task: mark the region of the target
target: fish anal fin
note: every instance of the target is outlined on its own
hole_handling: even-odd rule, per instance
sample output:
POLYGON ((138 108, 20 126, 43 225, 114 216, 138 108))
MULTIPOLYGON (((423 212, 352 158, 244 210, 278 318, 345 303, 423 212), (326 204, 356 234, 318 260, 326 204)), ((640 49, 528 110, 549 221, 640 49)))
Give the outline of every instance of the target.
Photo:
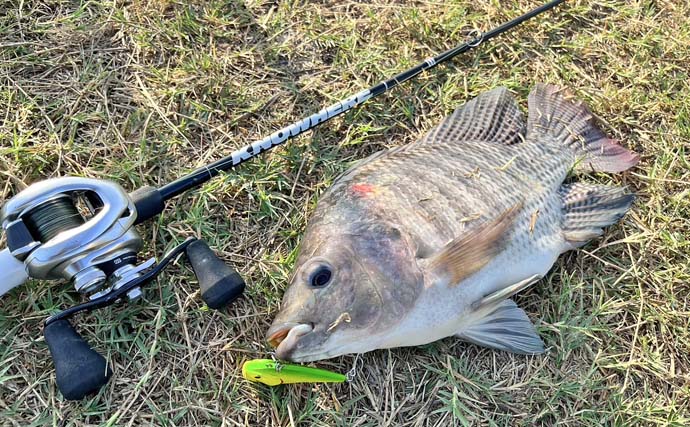
POLYGON ((563 211, 564 215, 562 226, 564 238, 575 247, 580 246, 592 239, 603 234, 603 228, 617 222, 630 208, 635 198, 633 194, 628 193, 624 188, 580 183, 562 185, 559 191, 563 204, 563 211))
POLYGON ((461 339, 482 346, 519 354, 540 354, 545 351, 544 345, 535 328, 524 311, 517 306, 512 300, 506 299, 494 306, 488 314, 478 317, 474 323, 464 327, 455 335, 461 339))
POLYGON ((435 254, 429 258, 426 269, 431 272, 437 277, 441 277, 449 281, 450 285, 454 286, 478 271, 503 250, 508 240, 506 234, 521 208, 522 203, 518 203, 495 218, 479 225, 451 241, 435 254))
POLYGON ((523 141, 526 127, 524 118, 515 100, 505 87, 500 87, 481 94, 457 109, 424 137, 422 141, 437 142, 485 141, 508 145, 523 141))

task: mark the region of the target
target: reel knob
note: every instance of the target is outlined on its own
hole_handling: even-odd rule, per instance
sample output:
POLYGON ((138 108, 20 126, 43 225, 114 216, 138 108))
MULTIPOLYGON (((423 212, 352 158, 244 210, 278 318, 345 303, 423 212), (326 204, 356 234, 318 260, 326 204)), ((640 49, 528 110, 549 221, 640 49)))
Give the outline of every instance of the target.
POLYGON ((207 243, 202 240, 196 240, 187 246, 185 251, 188 258, 198 280, 200 285, 202 298, 209 308, 215 309, 219 309, 228 305, 236 299, 243 293, 245 286, 245 282, 239 274, 228 266, 220 259, 216 255, 210 248, 207 243))
POLYGON ((108 367, 105 359, 90 347, 88 343, 80 336, 68 321, 63 319, 48 324, 44 329, 45 340, 49 348, 56 371, 57 384, 60 391, 67 400, 82 400, 86 395, 96 392, 107 383, 112 374, 112 370, 108 367))

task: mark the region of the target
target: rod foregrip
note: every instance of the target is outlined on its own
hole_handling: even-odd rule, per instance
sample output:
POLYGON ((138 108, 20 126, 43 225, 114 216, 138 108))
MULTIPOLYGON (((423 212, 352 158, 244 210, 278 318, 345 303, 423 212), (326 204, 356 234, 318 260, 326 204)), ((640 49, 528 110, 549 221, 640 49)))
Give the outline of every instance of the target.
POLYGON ((198 280, 201 291, 202 298, 209 308, 215 309, 219 309, 228 305, 238 298, 243 292, 245 287, 245 282, 239 274, 224 263, 210 248, 203 240, 197 240, 186 247, 186 253, 192 267, 198 280))
POLYGON ((56 371, 57 386, 65 399, 71 400, 81 400, 86 396, 97 391, 108 382, 112 372, 104 358, 90 347, 88 343, 81 337, 67 320, 58 320, 47 325, 44 329, 45 340, 49 348, 56 371))
POLYGON ((137 213, 137 217, 134 224, 140 224, 147 220, 156 216, 164 210, 165 206, 165 200, 159 189, 149 186, 144 186, 134 191, 129 195, 135 206, 137 213))

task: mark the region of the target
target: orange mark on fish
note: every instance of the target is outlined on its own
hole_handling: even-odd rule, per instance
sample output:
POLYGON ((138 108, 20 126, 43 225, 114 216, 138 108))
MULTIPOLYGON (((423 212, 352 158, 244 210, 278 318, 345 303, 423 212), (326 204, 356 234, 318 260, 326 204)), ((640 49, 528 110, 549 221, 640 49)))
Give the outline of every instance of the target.
POLYGON ((376 191, 376 186, 370 184, 364 183, 355 183, 357 184, 353 184, 350 188, 353 193, 357 195, 361 195, 364 196, 374 194, 376 191))

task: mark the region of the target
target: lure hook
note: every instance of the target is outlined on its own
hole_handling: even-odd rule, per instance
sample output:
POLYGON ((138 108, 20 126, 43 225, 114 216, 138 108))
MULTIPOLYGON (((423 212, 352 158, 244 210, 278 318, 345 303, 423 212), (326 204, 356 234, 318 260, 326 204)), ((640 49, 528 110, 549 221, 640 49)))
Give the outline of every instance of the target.
POLYGON ((353 367, 346 373, 346 382, 350 383, 354 380, 357 375, 357 364, 361 357, 361 354, 357 353, 359 354, 356 354, 355 359, 353 363, 353 367))

